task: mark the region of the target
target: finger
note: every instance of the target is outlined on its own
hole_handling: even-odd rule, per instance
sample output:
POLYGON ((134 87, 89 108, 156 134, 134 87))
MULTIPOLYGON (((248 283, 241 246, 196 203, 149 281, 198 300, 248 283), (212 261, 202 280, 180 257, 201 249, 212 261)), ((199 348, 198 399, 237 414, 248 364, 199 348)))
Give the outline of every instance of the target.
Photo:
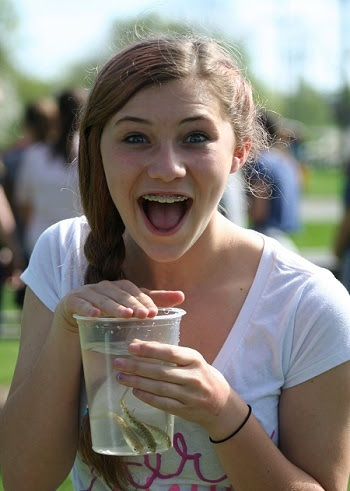
POLYGON ((184 406, 182 402, 176 399, 165 396, 160 396, 151 392, 150 392, 136 388, 134 388, 132 392, 135 397, 144 402, 156 408, 171 414, 177 415, 175 414, 180 413, 184 406))
POLYGON ((158 307, 163 307, 163 308, 175 306, 180 304, 184 301, 185 297, 184 293, 181 291, 156 290, 149 290, 145 288, 140 289, 149 296, 158 307))
POLYGON ((92 317, 97 317, 101 315, 101 310, 91 304, 91 302, 85 299, 78 296, 74 296, 74 298, 69 300, 64 310, 69 312, 70 316, 76 314, 81 316, 92 317))
POLYGON ((138 357, 151 358, 162 361, 175 364, 181 366, 186 366, 195 363, 202 363, 204 359, 200 353, 190 348, 161 343, 154 341, 149 341, 133 340, 129 345, 128 349, 131 354, 138 357))
POLYGON ((179 385, 173 383, 169 383, 146 378, 142 377, 131 376, 126 374, 121 374, 121 378, 120 376, 117 381, 125 387, 129 387, 133 389, 133 390, 137 390, 151 394, 160 398, 166 398, 183 403, 183 399, 186 398, 186 391, 179 385))
POLYGON ((157 314, 157 309, 152 300, 148 297, 130 282, 126 281, 117 283, 106 281, 102 281, 92 289, 92 294, 97 296, 93 301, 94 305, 100 308, 106 314, 116 316, 123 312, 123 317, 128 316, 126 317, 134 316, 142 319, 148 316, 152 317, 157 314), (131 309, 130 312, 119 307, 123 307, 126 309, 131 309))
POLYGON ((113 365, 116 370, 118 370, 117 379, 122 383, 126 383, 134 386, 132 377, 136 376, 159 381, 175 383, 176 384, 181 384, 186 383, 187 377, 186 378, 187 372, 177 366, 151 362, 141 361, 137 358, 127 357, 129 358, 119 358, 115 359, 113 365))
MULTIPOLYGON (((119 295, 118 301, 108 296, 107 292, 101 293, 94 289, 87 289, 74 295, 74 308, 78 305, 83 306, 85 301, 86 306, 90 305, 92 309, 98 309, 100 315, 115 317, 129 318, 134 315, 134 311, 135 305, 129 307, 127 299, 122 299, 122 295, 119 295)), ((74 309, 74 313, 78 313, 78 312, 74 309)))
POLYGON ((145 309, 148 311, 147 314, 150 318, 156 315, 158 311, 158 309, 153 300, 148 296, 146 292, 139 288, 133 283, 128 280, 120 280, 116 283, 112 282, 112 286, 119 290, 127 292, 130 296, 129 298, 132 302, 134 298, 138 302, 135 305, 135 309, 139 308, 141 309, 145 309))

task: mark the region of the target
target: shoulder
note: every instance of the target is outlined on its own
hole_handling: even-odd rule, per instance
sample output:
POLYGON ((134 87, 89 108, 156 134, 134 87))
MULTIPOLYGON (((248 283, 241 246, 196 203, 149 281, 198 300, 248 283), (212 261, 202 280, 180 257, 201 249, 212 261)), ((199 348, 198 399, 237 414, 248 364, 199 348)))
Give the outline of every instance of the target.
POLYGON ((289 387, 302 382, 350 359, 350 303, 349 293, 330 271, 315 265, 300 256, 289 251, 277 244, 274 240, 267 238, 266 243, 271 255, 271 270, 264 294, 270 300, 269 307, 279 312, 278 319, 285 323, 277 328, 282 334, 286 376, 285 387, 289 387))
POLYGON ((64 254, 74 245, 79 249, 84 243, 87 235, 89 231, 89 227, 85 216, 78 217, 62 220, 54 224, 45 230, 39 238, 37 243, 37 247, 47 247, 61 250, 64 254))
POLYGON ((287 290, 297 292, 300 296, 300 303, 305 303, 306 298, 309 305, 319 304, 319 307, 322 311, 327 309, 330 305, 345 307, 350 311, 349 293, 330 271, 324 268, 320 267, 304 258, 298 254, 288 250, 273 239, 265 237, 265 241, 267 252, 271 257, 273 266, 271 274, 274 282, 284 284, 287 290))

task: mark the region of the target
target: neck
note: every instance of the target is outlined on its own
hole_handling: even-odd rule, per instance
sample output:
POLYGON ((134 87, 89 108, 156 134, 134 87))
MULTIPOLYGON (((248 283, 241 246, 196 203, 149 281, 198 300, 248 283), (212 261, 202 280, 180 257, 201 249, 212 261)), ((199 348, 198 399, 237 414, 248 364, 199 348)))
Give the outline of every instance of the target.
POLYGON ((218 272, 219 264, 223 264, 223 261, 217 261, 229 249, 231 255, 235 242, 235 226, 219 215, 218 219, 213 221, 210 225, 189 251, 176 261, 168 262, 158 262, 151 259, 146 255, 130 237, 126 235, 125 239, 126 243, 126 257, 124 270, 128 279, 141 287, 145 287, 151 289, 163 289, 189 291, 210 280, 215 277, 218 272))

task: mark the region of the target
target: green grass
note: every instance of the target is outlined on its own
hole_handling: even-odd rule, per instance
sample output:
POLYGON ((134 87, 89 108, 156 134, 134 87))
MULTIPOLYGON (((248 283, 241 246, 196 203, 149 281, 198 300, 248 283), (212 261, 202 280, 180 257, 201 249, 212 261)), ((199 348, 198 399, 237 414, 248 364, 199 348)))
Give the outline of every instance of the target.
POLYGON ((16 361, 18 352, 19 343, 17 340, 3 339, 0 342, 0 385, 9 385, 12 379, 16 361))
POLYGON ((15 291, 7 287, 5 287, 3 291, 3 296, 2 300, 1 305, 2 310, 14 310, 18 309, 17 305, 15 304, 14 299, 15 291))
POLYGON ((291 234, 291 238, 300 250, 307 248, 325 248, 332 249, 337 228, 338 224, 337 223, 321 222, 315 223, 307 223, 303 224, 301 230, 296 233, 291 234))
POLYGON ((307 196, 341 196, 342 194, 345 180, 343 171, 341 169, 333 168, 324 169, 308 168, 305 173, 304 186, 304 194, 307 196))
MULTIPOLYGON (((71 481, 70 478, 67 478, 62 485, 57 488, 57 491, 73 491, 73 486, 71 481)), ((1 476, 1 472, 0 474, 0 491, 5 491, 3 486, 1 476)))

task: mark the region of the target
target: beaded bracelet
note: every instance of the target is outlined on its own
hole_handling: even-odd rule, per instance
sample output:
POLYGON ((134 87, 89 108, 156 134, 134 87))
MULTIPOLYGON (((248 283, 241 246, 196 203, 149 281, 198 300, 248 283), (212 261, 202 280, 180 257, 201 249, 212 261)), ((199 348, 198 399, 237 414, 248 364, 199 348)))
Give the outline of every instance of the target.
POLYGON ((233 433, 226 437, 220 440, 213 440, 209 435, 209 439, 211 443, 216 444, 222 443, 228 440, 234 436, 244 427, 251 415, 252 411, 252 409, 250 405, 248 403, 248 413, 246 417, 242 423, 233 433))

